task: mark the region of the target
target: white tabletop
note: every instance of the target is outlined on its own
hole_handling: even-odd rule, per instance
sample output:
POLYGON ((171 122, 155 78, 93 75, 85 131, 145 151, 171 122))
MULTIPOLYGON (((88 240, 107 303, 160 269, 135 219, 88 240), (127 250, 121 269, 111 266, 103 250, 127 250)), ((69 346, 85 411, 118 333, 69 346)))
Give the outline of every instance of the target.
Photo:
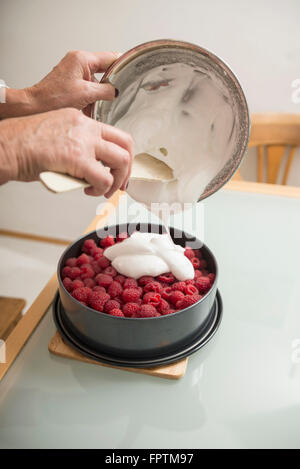
POLYGON ((215 254, 220 268, 219 288, 224 304, 222 324, 215 338, 204 348, 189 358, 186 374, 180 381, 174 381, 72 361, 50 355, 46 347, 55 330, 50 309, 0 384, 0 448, 25 447, 116 448, 203 448, 300 447, 300 251, 299 247, 300 219, 300 199, 267 195, 222 191, 205 201, 205 241, 215 254))

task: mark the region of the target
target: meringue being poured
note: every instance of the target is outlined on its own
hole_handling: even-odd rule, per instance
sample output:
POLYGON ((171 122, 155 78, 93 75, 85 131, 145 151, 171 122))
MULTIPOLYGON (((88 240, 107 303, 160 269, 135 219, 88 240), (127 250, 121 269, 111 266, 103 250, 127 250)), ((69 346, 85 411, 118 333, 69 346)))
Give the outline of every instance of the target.
POLYGON ((131 236, 123 241, 105 249, 104 255, 110 260, 112 265, 120 274, 137 279, 142 276, 147 275, 154 277, 170 271, 176 279, 182 281, 194 278, 194 269, 192 263, 184 254, 185 249, 178 245, 174 244, 167 234, 134 232, 131 236))
POLYGON ((173 181, 146 181, 131 179, 127 191, 132 198, 143 203, 149 208, 152 203, 191 203, 196 202, 209 184, 217 175, 232 156, 238 130, 228 89, 220 79, 203 67, 188 65, 181 62, 155 67, 133 82, 122 93, 121 100, 116 100, 110 111, 110 122, 117 127, 130 133, 134 140, 134 155, 148 154, 165 163, 170 167, 174 175, 173 181))

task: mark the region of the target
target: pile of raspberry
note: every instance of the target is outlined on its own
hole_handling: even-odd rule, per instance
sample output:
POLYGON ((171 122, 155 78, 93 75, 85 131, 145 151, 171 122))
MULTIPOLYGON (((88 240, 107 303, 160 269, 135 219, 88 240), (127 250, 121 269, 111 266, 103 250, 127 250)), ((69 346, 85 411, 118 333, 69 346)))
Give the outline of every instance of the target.
POLYGON ((115 238, 109 235, 101 240, 98 245, 93 239, 86 239, 82 246, 82 252, 79 256, 67 259, 61 273, 64 287, 77 300, 83 304, 100 312, 119 317, 136 318, 148 318, 171 314, 186 308, 201 299, 209 290, 214 282, 215 274, 208 271, 208 265, 202 254, 201 250, 187 247, 185 251, 185 255, 193 265, 195 274, 193 279, 179 282, 170 271, 156 277, 143 276, 136 280, 132 278, 121 275, 111 266, 111 262, 105 257, 105 249, 128 238, 128 233, 121 233, 115 238))

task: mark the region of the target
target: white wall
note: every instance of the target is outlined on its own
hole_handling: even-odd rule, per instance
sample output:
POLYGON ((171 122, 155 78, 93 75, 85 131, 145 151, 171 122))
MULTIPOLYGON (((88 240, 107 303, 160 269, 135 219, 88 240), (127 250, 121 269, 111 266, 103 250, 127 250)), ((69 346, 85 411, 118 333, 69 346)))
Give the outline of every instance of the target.
MULTIPOLYGON (((24 87, 37 81, 45 75, 69 49, 125 51, 141 42, 161 38, 176 38, 196 43, 214 52, 226 62, 238 76, 247 97, 250 112, 276 111, 293 113, 300 112, 300 104, 294 104, 291 99, 293 79, 300 78, 299 60, 300 56, 300 0, 224 0, 104 0, 0 0, 0 77, 12 87, 24 87)), ((0 216, 0 226, 52 234, 58 236, 77 236, 95 213, 95 208, 99 200, 89 199, 79 192, 61 196, 49 195, 38 183, 30 184, 11 183, 0 188, 1 211, 0 216)), ((300 184, 300 155, 298 155, 289 184, 300 184)), ((248 158, 242 169, 244 176, 255 177, 253 158, 248 158)))

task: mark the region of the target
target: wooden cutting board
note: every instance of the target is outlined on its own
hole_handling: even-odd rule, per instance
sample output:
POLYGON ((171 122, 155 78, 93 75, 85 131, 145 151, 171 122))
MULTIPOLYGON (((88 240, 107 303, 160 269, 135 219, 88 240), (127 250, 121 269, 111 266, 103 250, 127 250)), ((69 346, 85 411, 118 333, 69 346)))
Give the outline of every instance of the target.
POLYGON ((77 351, 73 349, 68 345, 64 342, 61 336, 57 330, 54 336, 53 336, 48 345, 48 350, 52 353, 59 356, 66 358, 97 365, 114 368, 118 369, 137 373, 141 373, 153 376, 170 379, 179 379, 183 377, 187 366, 188 357, 176 362, 168 365, 152 367, 153 368, 133 368, 121 367, 113 366, 90 359, 81 354, 77 351))

